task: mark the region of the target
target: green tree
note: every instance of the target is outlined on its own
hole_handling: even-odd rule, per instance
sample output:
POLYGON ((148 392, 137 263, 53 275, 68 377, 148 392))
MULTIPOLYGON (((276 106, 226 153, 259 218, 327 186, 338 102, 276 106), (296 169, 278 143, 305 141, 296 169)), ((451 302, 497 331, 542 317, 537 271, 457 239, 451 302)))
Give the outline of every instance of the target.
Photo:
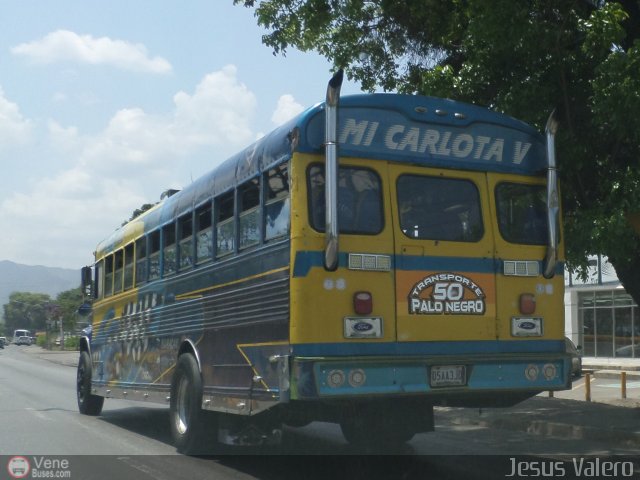
POLYGON ((628 292, 640 303, 640 240, 627 222, 628 214, 640 211, 640 5, 639 0, 526 0, 369 0, 233 0, 254 10, 259 24, 268 30, 262 41, 277 54, 284 54, 291 47, 304 51, 315 50, 360 83, 364 90, 381 89, 453 98, 478 104, 522 119, 542 130, 550 111, 557 110, 561 126, 556 141, 562 186, 567 257, 571 268, 585 268, 588 253, 606 254, 628 292))
POLYGON ((82 292, 80 288, 76 288, 62 292, 56 297, 55 304, 59 306, 59 313, 63 320, 64 331, 74 332, 76 328, 77 314, 78 309, 84 300, 82 292))
POLYGON ((9 298, 9 302, 3 306, 4 311, 5 329, 10 336, 15 329, 27 329, 31 331, 45 330, 46 326, 46 305, 51 302, 50 296, 46 294, 25 292, 13 292, 9 298))

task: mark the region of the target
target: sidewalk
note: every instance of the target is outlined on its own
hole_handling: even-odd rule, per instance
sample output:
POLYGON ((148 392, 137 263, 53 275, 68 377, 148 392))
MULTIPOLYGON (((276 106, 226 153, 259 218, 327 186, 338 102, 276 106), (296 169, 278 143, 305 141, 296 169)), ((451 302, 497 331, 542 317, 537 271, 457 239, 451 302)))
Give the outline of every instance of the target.
MULTIPOLYGON (((563 398, 562 390, 551 397, 544 393, 529 399, 513 407, 502 409, 484 409, 479 413, 477 409, 456 409, 455 417, 451 422, 462 425, 473 425, 527 432, 532 434, 565 439, 588 440, 596 440, 610 443, 614 447, 619 446, 640 448, 640 397, 636 394, 632 394, 627 398, 595 399, 590 402, 580 399, 563 398)), ((628 382, 640 382, 640 358, 632 359, 583 357, 583 376, 589 374, 594 378, 604 378, 621 379, 621 372, 625 372, 628 382)))
POLYGON ((541 395, 529 399, 513 407, 502 409, 484 409, 480 411, 471 409, 458 409, 454 412, 447 412, 445 408, 443 414, 454 416, 452 423, 463 425, 474 425, 483 427, 522 431, 531 434, 565 439, 584 440, 596 440, 600 442, 609 443, 614 451, 624 447, 640 448, 640 399, 615 400, 612 404, 547 397, 541 395))

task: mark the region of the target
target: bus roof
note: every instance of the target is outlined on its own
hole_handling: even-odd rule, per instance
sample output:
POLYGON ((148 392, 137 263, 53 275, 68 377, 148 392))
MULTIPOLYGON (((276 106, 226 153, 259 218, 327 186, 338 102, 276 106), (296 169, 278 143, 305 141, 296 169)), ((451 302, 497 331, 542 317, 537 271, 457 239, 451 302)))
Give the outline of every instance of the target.
MULTIPOLYGON (((530 126, 509 116, 491 111, 485 108, 451 100, 432 97, 395 94, 364 94, 341 97, 338 113, 339 119, 339 156, 344 157, 360 157, 444 168, 490 171, 530 175, 539 175, 546 166, 543 136, 530 126)), ((324 149, 324 103, 320 103, 308 109, 230 158, 177 193, 163 200, 161 204, 133 220, 99 244, 96 251, 96 258, 142 234, 165 224, 212 198, 229 190, 275 165, 290 158, 294 151, 322 154, 324 149)))

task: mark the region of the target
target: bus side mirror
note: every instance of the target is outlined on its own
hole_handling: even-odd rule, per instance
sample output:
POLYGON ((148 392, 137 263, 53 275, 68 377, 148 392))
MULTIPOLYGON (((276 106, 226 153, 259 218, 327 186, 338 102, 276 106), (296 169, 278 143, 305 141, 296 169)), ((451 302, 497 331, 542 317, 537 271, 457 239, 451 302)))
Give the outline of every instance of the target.
POLYGON ((81 269, 81 289, 83 293, 87 296, 91 297, 93 289, 92 268, 87 266, 86 266, 81 269))

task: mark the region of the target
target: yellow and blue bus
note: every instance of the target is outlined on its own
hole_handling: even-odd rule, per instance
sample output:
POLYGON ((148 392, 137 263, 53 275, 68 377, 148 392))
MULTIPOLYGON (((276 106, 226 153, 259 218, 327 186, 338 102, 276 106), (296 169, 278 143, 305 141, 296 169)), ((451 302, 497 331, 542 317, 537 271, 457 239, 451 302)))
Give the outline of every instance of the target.
POLYGON ((83 269, 83 278, 92 295, 92 328, 82 340, 77 382, 78 406, 82 414, 99 415, 105 398, 122 398, 169 404, 172 434, 179 452, 198 453, 209 438, 232 444, 252 444, 277 440, 281 424, 300 426, 315 420, 339 423, 346 439, 354 444, 406 442, 416 433, 433 430, 433 406, 509 406, 539 393, 569 388, 570 365, 564 346, 563 261, 554 148, 555 121, 550 117, 546 137, 520 121, 479 107, 445 99, 394 94, 340 96, 341 71, 330 81, 325 102, 310 108, 178 192, 170 192, 158 205, 126 224, 97 246, 94 266, 83 269))

